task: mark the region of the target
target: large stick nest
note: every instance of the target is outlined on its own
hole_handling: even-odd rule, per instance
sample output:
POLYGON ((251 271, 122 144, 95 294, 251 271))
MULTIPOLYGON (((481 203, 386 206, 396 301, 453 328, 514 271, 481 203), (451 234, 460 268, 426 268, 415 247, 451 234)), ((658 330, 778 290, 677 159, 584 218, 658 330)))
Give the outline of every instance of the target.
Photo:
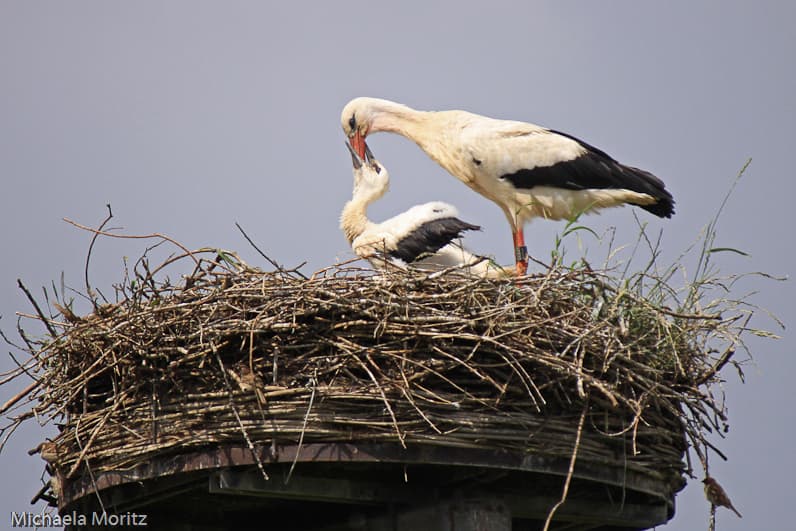
POLYGON ((14 418, 18 421, 34 416, 59 423, 59 435, 38 448, 60 477, 70 478, 135 467, 156 457, 224 443, 260 445, 306 442, 376 441, 478 448, 501 448, 569 459, 582 413, 586 414, 582 440, 578 440, 577 460, 633 468, 667 481, 674 492, 683 485, 684 455, 690 442, 702 458, 707 431, 726 429, 722 404, 716 402, 706 386, 732 354, 739 315, 679 313, 653 302, 607 272, 559 266, 517 281, 486 281, 456 274, 428 275, 398 271, 378 276, 349 266, 329 268, 307 278, 295 271, 264 272, 241 263, 232 253, 189 252, 175 263, 188 263, 195 269, 176 285, 157 280, 144 259, 116 288, 116 303, 94 304, 94 312, 81 317, 61 305, 57 315, 45 316, 39 307, 33 318, 44 322, 50 333, 38 340, 23 335, 31 356, 25 370, 38 378, 25 397, 30 407, 14 418), (729 345, 718 351, 710 345, 729 345))

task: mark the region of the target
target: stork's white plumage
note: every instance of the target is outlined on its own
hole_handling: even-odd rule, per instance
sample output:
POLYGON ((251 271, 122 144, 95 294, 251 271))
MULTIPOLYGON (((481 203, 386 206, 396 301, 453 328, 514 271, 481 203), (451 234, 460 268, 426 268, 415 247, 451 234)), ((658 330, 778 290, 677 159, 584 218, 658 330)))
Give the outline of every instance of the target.
POLYGON ((649 172, 619 163, 604 152, 569 135, 528 123, 494 119, 462 111, 423 112, 388 100, 360 97, 351 101, 344 107, 341 118, 343 129, 360 157, 364 157, 366 135, 381 131, 397 133, 413 141, 446 170, 476 191, 499 205, 505 214, 512 228, 518 275, 527 272, 527 259, 523 231, 524 223, 533 218, 568 219, 583 213, 628 203, 636 205, 660 217, 672 217, 674 200, 662 181, 649 172))
POLYGON ((445 268, 461 266, 464 270, 472 274, 485 277, 495 277, 504 276, 502 270, 490 264, 488 260, 473 254, 456 241, 464 231, 481 229, 477 226, 460 220, 456 209, 451 205, 437 201, 415 206, 402 213, 380 223, 372 222, 367 216, 367 207, 385 194, 389 186, 389 173, 372 155, 369 149, 365 148, 365 161, 347 144, 351 152, 354 178, 353 198, 343 208, 340 220, 340 227, 357 255, 368 260, 377 268, 383 268, 388 261, 400 267, 408 265, 423 269, 439 270, 445 268))

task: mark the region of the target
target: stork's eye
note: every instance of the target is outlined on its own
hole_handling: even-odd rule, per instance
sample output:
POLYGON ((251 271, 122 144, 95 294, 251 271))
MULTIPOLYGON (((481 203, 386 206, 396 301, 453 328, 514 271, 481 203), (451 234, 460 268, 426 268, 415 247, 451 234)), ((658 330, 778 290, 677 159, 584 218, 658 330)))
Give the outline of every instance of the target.
POLYGON ((353 116, 349 119, 348 124, 349 126, 352 130, 356 128, 356 120, 354 116, 352 115, 353 116))

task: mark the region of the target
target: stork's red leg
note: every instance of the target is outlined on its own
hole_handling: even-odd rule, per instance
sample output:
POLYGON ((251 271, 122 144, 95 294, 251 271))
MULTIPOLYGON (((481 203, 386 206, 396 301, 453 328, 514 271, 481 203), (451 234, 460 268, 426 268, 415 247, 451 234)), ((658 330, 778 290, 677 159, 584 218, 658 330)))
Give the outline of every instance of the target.
POLYGON ((527 250, 524 239, 523 229, 521 226, 513 235, 515 251, 516 268, 517 276, 524 276, 527 272, 528 263, 527 250))

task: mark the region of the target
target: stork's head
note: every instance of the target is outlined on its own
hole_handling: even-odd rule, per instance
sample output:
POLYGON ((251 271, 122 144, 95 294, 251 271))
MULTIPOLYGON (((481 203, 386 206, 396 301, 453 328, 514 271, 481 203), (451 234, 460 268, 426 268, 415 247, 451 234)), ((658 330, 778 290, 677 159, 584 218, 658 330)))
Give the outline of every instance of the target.
POLYGON ((347 103, 343 109, 341 116, 341 125, 352 146, 362 160, 366 158, 365 147, 365 139, 369 133, 380 131, 391 130, 390 116, 399 110, 412 110, 402 105, 386 100, 367 97, 358 97, 347 103))
POLYGON ((348 103, 343 109, 341 116, 341 124, 344 132, 348 138, 351 146, 357 154, 360 160, 366 158, 366 153, 365 138, 368 134, 372 118, 371 108, 368 104, 369 98, 355 98, 348 103))
POLYGON ((388 190, 389 184, 389 175, 386 169, 376 160, 367 144, 363 141, 365 155, 364 160, 359 155, 352 147, 349 143, 345 143, 351 153, 354 179, 354 195, 366 196, 370 200, 374 200, 380 198, 388 190))

